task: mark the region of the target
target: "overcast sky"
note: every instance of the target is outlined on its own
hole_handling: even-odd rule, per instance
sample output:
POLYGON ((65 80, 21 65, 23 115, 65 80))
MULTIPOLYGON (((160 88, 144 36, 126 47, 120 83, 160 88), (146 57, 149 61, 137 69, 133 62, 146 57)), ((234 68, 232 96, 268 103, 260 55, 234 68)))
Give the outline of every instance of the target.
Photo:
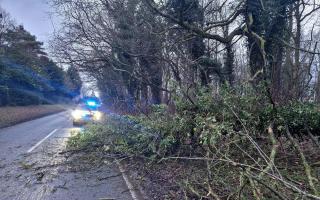
POLYGON ((17 24, 23 24, 26 30, 27 30, 37 37, 39 41, 45 42, 47 44, 51 34, 53 33, 54 29, 57 25, 56 19, 50 20, 55 17, 50 17, 53 10, 50 7, 46 2, 48 0, 0 0, 0 5, 16 20, 17 24))

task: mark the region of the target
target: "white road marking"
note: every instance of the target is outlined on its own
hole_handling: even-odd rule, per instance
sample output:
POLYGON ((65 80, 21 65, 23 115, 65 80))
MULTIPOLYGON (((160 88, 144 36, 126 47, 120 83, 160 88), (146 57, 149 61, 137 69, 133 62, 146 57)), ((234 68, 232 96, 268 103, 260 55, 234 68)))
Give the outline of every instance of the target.
POLYGON ((29 153, 30 153, 43 143, 43 142, 53 135, 54 133, 58 131, 58 129, 53 130, 51 133, 50 133, 44 138, 31 148, 26 152, 29 153))
POLYGON ((140 199, 138 195, 135 190, 134 186, 133 185, 130 181, 123 167, 119 161, 116 161, 117 164, 119 169, 122 174, 122 176, 130 192, 131 196, 133 199, 134 200, 138 200, 140 199))

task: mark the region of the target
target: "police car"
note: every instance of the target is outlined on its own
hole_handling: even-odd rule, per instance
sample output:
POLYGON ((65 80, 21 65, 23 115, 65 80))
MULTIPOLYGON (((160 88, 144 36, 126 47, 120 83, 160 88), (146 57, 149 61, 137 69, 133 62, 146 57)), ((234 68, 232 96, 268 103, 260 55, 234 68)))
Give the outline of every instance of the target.
POLYGON ((102 120, 103 116, 103 114, 99 109, 101 105, 99 99, 95 98, 86 98, 82 100, 82 101, 72 112, 73 121, 73 125, 76 126, 83 125, 89 122, 98 122, 102 120))

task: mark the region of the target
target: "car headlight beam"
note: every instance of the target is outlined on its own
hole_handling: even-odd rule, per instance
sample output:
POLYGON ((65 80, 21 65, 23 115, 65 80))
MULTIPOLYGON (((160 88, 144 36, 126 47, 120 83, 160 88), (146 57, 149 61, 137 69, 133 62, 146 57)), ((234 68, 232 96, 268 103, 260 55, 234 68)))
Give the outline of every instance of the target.
POLYGON ((74 119, 81 119, 82 115, 83 115, 83 111, 81 110, 76 110, 72 112, 72 115, 74 119))
POLYGON ((101 112, 97 111, 96 112, 95 110, 94 115, 95 120, 99 120, 98 121, 102 119, 102 115, 103 116, 101 112))

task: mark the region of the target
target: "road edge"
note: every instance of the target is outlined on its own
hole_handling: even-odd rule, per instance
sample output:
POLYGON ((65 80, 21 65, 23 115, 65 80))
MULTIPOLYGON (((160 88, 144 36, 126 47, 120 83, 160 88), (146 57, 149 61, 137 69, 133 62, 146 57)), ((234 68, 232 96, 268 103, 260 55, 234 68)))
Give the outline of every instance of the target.
POLYGON ((139 185, 130 178, 130 172, 126 169, 125 165, 124 165, 120 162, 122 161, 116 160, 116 165, 117 163, 118 168, 122 175, 122 177, 128 189, 133 200, 147 200, 149 199, 146 195, 145 193, 139 185))

